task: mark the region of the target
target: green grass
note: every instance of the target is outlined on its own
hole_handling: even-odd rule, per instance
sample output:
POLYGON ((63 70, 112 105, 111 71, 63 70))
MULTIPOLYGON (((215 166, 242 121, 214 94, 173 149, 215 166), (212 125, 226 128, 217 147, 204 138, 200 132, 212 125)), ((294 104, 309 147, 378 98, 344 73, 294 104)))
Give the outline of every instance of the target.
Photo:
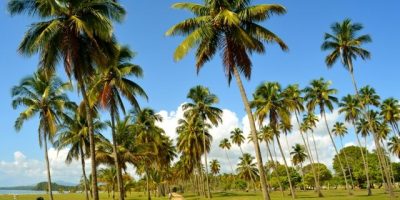
MULTIPOLYGON (((329 190, 331 191, 324 190, 323 193, 325 197, 319 199, 326 200, 366 200, 364 199, 372 200, 384 200, 389 199, 387 194, 384 193, 383 190, 373 190, 373 196, 367 196, 365 191, 356 190, 352 196, 347 195, 347 191, 341 190, 329 190)), ((218 192, 213 194, 213 200, 226 200, 230 199, 235 200, 256 200, 261 199, 261 193, 247 192, 218 192)), ((55 200, 84 200, 85 198, 83 194, 55 194, 54 197, 55 200)), ((297 191, 297 199, 318 199, 316 195, 313 191, 309 191, 305 192, 301 191, 297 191)), ((290 200, 291 198, 286 191, 285 196, 283 199, 281 192, 272 192, 271 195, 272 200, 290 200)), ((130 195, 128 194, 127 200, 143 200, 147 199, 143 192, 139 193, 137 192, 130 195)), ((19 195, 17 199, 20 200, 35 200, 39 196, 43 196, 47 200, 47 195, 19 195)), ((198 197, 192 194, 183 194, 186 200, 204 200, 205 198, 198 197)), ((0 195, 0 200, 13 200, 13 196, 7 195, 0 195)), ((101 193, 100 198, 102 200, 112 200, 112 198, 108 198, 106 193, 101 193)), ((157 198, 151 197, 155 200, 168 199, 167 197, 157 198)), ((395 191, 398 198, 400 196, 400 192, 399 190, 395 191)))

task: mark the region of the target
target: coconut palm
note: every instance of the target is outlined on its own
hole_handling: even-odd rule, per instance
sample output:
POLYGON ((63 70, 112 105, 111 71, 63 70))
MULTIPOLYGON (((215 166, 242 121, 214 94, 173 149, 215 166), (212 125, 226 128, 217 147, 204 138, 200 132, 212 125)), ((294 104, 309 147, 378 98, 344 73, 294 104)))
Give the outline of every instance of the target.
MULTIPOLYGON (((337 155, 339 153, 334 140, 331 132, 329 126, 326 116, 326 109, 332 112, 333 108, 333 104, 338 102, 337 98, 332 95, 337 93, 337 89, 330 88, 331 82, 329 81, 325 81, 322 77, 318 80, 312 80, 309 86, 304 89, 305 93, 306 93, 305 98, 307 102, 307 109, 312 113, 318 106, 320 112, 321 118, 324 118, 325 123, 327 131, 330 137, 331 141, 337 155)), ((347 181, 346 174, 340 157, 338 157, 339 163, 345 180, 346 188, 350 196, 352 193, 347 181)))
POLYGON ((25 14, 44 20, 31 25, 22 40, 19 46, 19 51, 21 54, 31 56, 39 52, 39 66, 49 73, 54 71, 58 64, 63 63, 68 76, 73 78, 78 82, 77 87, 81 93, 86 105, 86 109, 89 126, 90 145, 92 174, 93 184, 92 183, 94 200, 98 200, 97 177, 96 171, 95 152, 93 121, 90 110, 87 89, 86 79, 90 78, 94 71, 94 63, 98 64, 105 63, 109 50, 114 46, 109 44, 113 40, 113 21, 121 22, 125 14, 125 10, 114 0, 101 0, 94 2, 90 0, 61 2, 53 1, 31 0, 26 1, 16 0, 10 0, 8 3, 8 10, 12 15, 25 14))
POLYGON ((65 115, 64 112, 64 108, 73 109, 74 104, 69 101, 67 95, 63 92, 68 89, 72 86, 68 83, 64 83, 53 74, 46 74, 42 71, 39 71, 28 77, 22 79, 19 85, 12 88, 12 105, 14 109, 20 108, 24 108, 17 118, 14 126, 17 131, 20 131, 25 122, 39 115, 38 133, 39 145, 41 148, 44 143, 44 151, 46 163, 47 175, 48 183, 49 199, 53 200, 51 180, 50 165, 48 155, 48 149, 47 142, 52 141, 57 131, 57 127, 62 121, 65 115))
POLYGON ((141 67, 130 62, 134 55, 132 51, 127 46, 119 46, 118 49, 108 61, 105 69, 99 71, 91 92, 96 101, 100 104, 100 106, 108 110, 110 115, 112 139, 117 178, 118 187, 120 192, 119 195, 120 200, 124 199, 122 174, 120 170, 120 164, 118 161, 117 146, 115 132, 115 121, 119 116, 119 110, 121 110, 123 114, 126 114, 125 107, 121 97, 125 97, 134 108, 135 109, 140 109, 137 99, 137 95, 146 99, 148 98, 145 92, 139 85, 129 78, 130 77, 141 78, 143 73, 141 67))
POLYGON ((393 131, 397 132, 397 133, 400 137, 400 132, 399 128, 398 123, 400 120, 400 105, 398 100, 393 98, 384 99, 380 107, 381 111, 381 113, 380 113, 383 117, 384 121, 389 123, 392 127, 393 131))
MULTIPOLYGON (((80 158, 82 169, 83 183, 85 190, 86 200, 90 199, 89 198, 89 190, 90 186, 86 175, 85 164, 85 159, 90 158, 90 145, 88 129, 88 124, 86 119, 86 115, 83 102, 72 112, 70 117, 65 118, 63 122, 59 127, 59 131, 57 139, 53 145, 59 150, 69 148, 68 153, 66 159, 66 163, 69 164, 74 160, 79 160, 80 158)), ((95 117, 93 123, 94 129, 96 136, 101 135, 99 132, 105 128, 105 124, 98 120, 97 116, 93 116, 95 117)))
POLYGON ((233 75, 238 85, 244 105, 249 121, 251 132, 254 138, 254 145, 258 167, 261 177, 261 183, 264 199, 270 199, 267 187, 261 154, 257 139, 257 133, 255 124, 245 91, 241 80, 240 73, 243 73, 245 78, 250 79, 252 63, 248 54, 253 52, 264 53, 265 49, 263 42, 277 42, 284 51, 288 49, 285 43, 276 35, 271 31, 258 24, 258 23, 270 18, 271 14, 283 14, 286 12, 284 7, 280 5, 272 4, 251 5, 251 1, 234 0, 230 1, 204 0, 204 4, 190 3, 178 3, 173 5, 173 8, 190 10, 195 16, 185 20, 171 27, 166 33, 167 36, 180 35, 187 36, 177 48, 174 54, 174 60, 181 60, 191 49, 196 47, 196 68, 198 73, 202 66, 214 56, 218 50, 222 52, 224 71, 230 84, 233 75))
MULTIPOLYGON (((344 148, 343 142, 343 138, 348 132, 347 128, 344 124, 343 122, 337 122, 333 125, 332 132, 332 133, 336 136, 340 138, 340 140, 342 148, 344 148)), ((353 181, 351 169, 349 164, 348 161, 346 153, 347 152, 343 152, 344 154, 346 164, 347 168, 350 178, 352 185, 352 189, 354 189, 354 183, 353 181)), ((338 156, 339 158, 339 155, 338 156)))
POLYGON ((388 143, 389 151, 393 154, 399 158, 400 158, 400 137, 396 136, 394 136, 390 138, 388 143))
POLYGON ((308 157, 306 151, 305 146, 302 145, 297 143, 293 147, 292 145, 292 150, 290 153, 290 154, 292 157, 292 163, 295 165, 299 166, 301 171, 301 174, 303 182, 303 187, 305 186, 304 181, 304 175, 303 168, 302 164, 305 162, 307 157, 308 157))
POLYGON ((241 144, 244 142, 245 138, 243 135, 243 131, 239 128, 236 128, 229 133, 231 133, 230 138, 232 142, 233 143, 237 145, 238 145, 239 148, 241 152, 242 156, 243 156, 244 152, 243 154, 243 151, 241 147, 241 144))
POLYGON ((219 146, 221 148, 225 150, 226 155, 227 159, 232 171, 232 175, 234 175, 234 171, 228 155, 228 152, 226 151, 230 150, 231 146, 231 143, 230 143, 228 138, 225 138, 221 140, 219 146))
POLYGON ((107 187, 108 194, 111 189, 112 195, 112 199, 115 199, 115 189, 116 191, 115 183, 117 178, 116 169, 113 167, 109 167, 111 168, 104 168, 99 170, 99 182, 105 184, 106 189, 107 187))
POLYGON ((356 96, 350 95, 346 95, 346 96, 342 98, 341 102, 339 104, 339 113, 344 113, 345 115, 345 121, 348 122, 352 123, 360 150, 363 162, 365 173, 366 173, 367 185, 368 196, 372 196, 371 186, 369 178, 369 174, 368 163, 366 159, 366 155, 364 155, 365 151, 364 153, 361 142, 359 138, 358 132, 356 126, 356 121, 359 119, 362 112, 359 98, 356 98, 356 96))
MULTIPOLYGON (((220 164, 218 160, 214 159, 210 161, 210 167, 211 173, 214 177, 215 176, 220 172, 220 164)), ((215 182, 214 184, 216 184, 215 182)))
POLYGON ((236 171, 237 171, 239 178, 241 178, 248 181, 253 181, 254 179, 254 177, 258 177, 259 175, 256 163, 254 163, 254 157, 247 153, 244 153, 242 157, 239 158, 239 163, 238 163, 236 171))
POLYGON ((371 37, 368 34, 359 36, 358 32, 363 29, 363 25, 359 23, 354 23, 349 19, 344 19, 341 23, 337 22, 331 25, 331 29, 333 33, 325 33, 324 41, 320 49, 327 51, 331 51, 327 56, 325 60, 326 64, 330 68, 334 65, 337 60, 340 59, 344 68, 350 72, 356 93, 358 93, 358 88, 354 76, 353 58, 354 60, 358 57, 364 60, 370 58, 370 52, 361 47, 366 43, 368 43, 372 41, 371 37))
POLYGON ((292 185, 289 170, 279 137, 279 131, 280 127, 283 127, 285 132, 291 128, 290 119, 290 112, 287 107, 285 97, 282 92, 280 84, 276 82, 267 82, 263 83, 257 87, 255 93, 253 94, 254 100, 250 104, 252 108, 255 108, 255 115, 259 123, 259 126, 261 126, 265 119, 269 118, 269 126, 273 129, 278 146, 284 162, 289 184, 291 190, 291 194, 293 199, 295 198, 295 191, 292 185), (284 126, 280 126, 281 123, 284 126))
MULTIPOLYGON (((190 89, 189 93, 188 93, 187 97, 193 101, 189 103, 185 103, 182 107, 185 112, 185 114, 193 118, 200 118, 205 123, 208 119, 212 125, 216 126, 223 121, 221 117, 222 113, 222 110, 212 105, 218 103, 218 99, 216 95, 211 93, 208 88, 199 85, 190 89)), ((208 174, 207 151, 205 151, 204 154, 205 168, 206 178, 207 198, 211 199, 211 194, 209 185, 208 174)), ((204 132, 203 134, 202 139, 205 140, 204 132)), ((204 140, 202 145, 205 145, 205 141, 204 140)), ((203 149, 207 149, 204 146, 203 149)))

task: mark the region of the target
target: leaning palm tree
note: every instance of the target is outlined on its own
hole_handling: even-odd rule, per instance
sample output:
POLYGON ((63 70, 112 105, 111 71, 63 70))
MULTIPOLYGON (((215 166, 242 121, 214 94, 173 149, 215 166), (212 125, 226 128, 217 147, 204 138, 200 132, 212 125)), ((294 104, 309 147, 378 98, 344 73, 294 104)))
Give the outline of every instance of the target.
MULTIPOLYGON (((222 110, 212 105, 218 103, 218 99, 216 95, 210 92, 208 88, 199 85, 190 89, 189 93, 188 93, 187 97, 193 101, 189 103, 185 103, 182 107, 185 113, 184 114, 192 118, 200 118, 204 124, 207 120, 211 122, 212 125, 217 126, 222 122, 221 114, 222 116, 222 110)), ((207 193, 207 198, 211 199, 211 194, 209 185, 208 174, 207 151, 204 151, 205 172, 207 193)), ((201 137, 205 140, 204 132, 203 130, 203 136, 201 137)), ((202 145, 206 145, 204 140, 202 145)), ((202 148, 205 149, 205 146, 202 148)))
MULTIPOLYGON (((90 145, 88 129, 88 124, 86 119, 86 115, 83 102, 78 107, 72 111, 71 116, 64 119, 62 124, 59 127, 59 131, 57 139, 53 145, 59 150, 69 148, 68 153, 66 159, 66 163, 69 164, 74 160, 79 160, 80 158, 82 169, 82 173, 86 198, 88 200, 89 198, 89 182, 86 175, 85 165, 85 159, 90 158, 90 145)), ((105 128, 105 124, 98 120, 98 116, 94 115, 94 119, 93 123, 94 129, 96 136, 102 135, 99 132, 105 128)))
POLYGON ((363 25, 359 23, 352 23, 350 19, 344 19, 341 23, 337 22, 331 25, 331 29, 333 33, 325 33, 324 41, 321 47, 322 50, 329 50, 331 51, 327 56, 325 60, 326 63, 329 68, 333 66, 338 59, 340 59, 344 68, 350 72, 355 90, 358 95, 358 90, 354 74, 353 59, 360 57, 364 60, 370 58, 370 52, 363 48, 362 47, 363 44, 368 43, 372 41, 371 37, 368 34, 359 36, 357 33, 362 29, 363 29, 363 25))
POLYGON ((64 108, 73 109, 74 104, 69 101, 67 96, 64 91, 71 88, 70 83, 64 83, 53 74, 46 74, 42 71, 39 71, 28 77, 22 79, 19 85, 12 88, 12 105, 14 109, 23 107, 24 109, 19 115, 15 122, 14 128, 19 132, 24 123, 38 115, 39 119, 38 129, 39 143, 40 148, 44 143, 44 153, 46 164, 48 184, 49 199, 53 200, 52 186, 50 168, 50 164, 48 156, 48 149, 47 142, 52 141, 57 131, 57 126, 62 123, 63 118, 66 117, 64 113, 64 108))
POLYGON ((242 72, 245 78, 250 79, 251 75, 252 63, 248 54, 253 52, 264 53, 265 49, 263 42, 277 42, 283 50, 289 49, 284 42, 276 35, 271 31, 258 24, 258 23, 266 20, 273 14, 284 14, 286 11, 282 5, 271 4, 251 5, 251 0, 234 0, 230 1, 204 0, 204 4, 190 3, 177 3, 173 5, 174 8, 189 10, 194 16, 175 25, 166 32, 167 36, 180 35, 187 36, 177 48, 174 54, 174 60, 181 60, 188 53, 190 49, 197 47, 196 56, 196 67, 198 72, 205 63, 213 58, 217 51, 222 51, 224 70, 230 84, 233 75, 238 85, 244 105, 248 117, 255 150, 258 167, 260 172, 263 195, 264 199, 270 199, 267 187, 261 154, 257 139, 257 133, 254 120, 242 82, 240 75, 242 72))
POLYGON ((381 111, 381 113, 380 113, 383 117, 384 121, 389 123, 392 127, 393 131, 397 132, 397 133, 400 137, 400 132, 399 128, 398 123, 400 120, 400 105, 398 100, 393 98, 384 99, 380 107, 381 111))
MULTIPOLYGON (((337 122, 333 125, 332 132, 332 133, 340 138, 341 146, 343 149, 344 147, 343 142, 343 138, 348 132, 347 128, 344 124, 343 122, 337 122)), ((352 176, 352 174, 350 166, 348 162, 347 155, 345 151, 343 151, 347 168, 350 178, 352 186, 352 189, 354 189, 354 184, 352 176)), ((340 156, 339 154, 338 157, 340 156)))
POLYGON ((115 131, 115 124, 116 118, 119 118, 119 110, 126 114, 125 107, 121 97, 125 97, 134 108, 135 109, 141 109, 137 100, 137 95, 146 99, 148 98, 144 90, 129 77, 141 78, 143 74, 141 67, 129 62, 133 58, 134 54, 127 46, 119 46, 117 50, 108 61, 106 67, 98 72, 91 90, 91 97, 94 98, 93 102, 98 102, 100 106, 108 110, 110 114, 111 128, 115 167, 117 174, 117 178, 118 188, 120 192, 119 197, 120 200, 124 200, 124 186, 122 178, 122 173, 120 170, 120 163, 118 163, 117 145, 115 131))
MULTIPOLYGON (((340 154, 339 153, 334 140, 331 132, 329 126, 326 116, 326 108, 332 112, 333 108, 333 104, 338 102, 337 98, 332 95, 337 93, 337 89, 330 88, 331 82, 329 81, 325 81, 322 77, 318 80, 312 80, 309 86, 304 89, 305 93, 306 93, 305 98, 307 102, 307 109, 312 113, 318 106, 320 112, 321 118, 324 118, 325 123, 327 131, 329 135, 333 146, 337 155, 340 154)), ((349 195, 352 195, 352 192, 348 184, 345 171, 340 157, 337 157, 345 180, 346 188, 348 191, 349 195)))
POLYGON ((287 107, 285 97, 282 92, 280 84, 276 82, 267 82, 263 83, 257 87, 255 93, 253 94, 254 100, 250 104, 252 108, 255 108, 255 115, 259 123, 259 126, 261 126, 265 119, 269 118, 269 125, 272 129, 274 133, 280 152, 284 162, 287 176, 291 192, 292 199, 296 198, 295 191, 291 179, 288 166, 282 147, 280 140, 280 136, 279 131, 282 123, 285 130, 287 130, 286 126, 287 127, 291 127, 290 120, 290 112, 287 107))
POLYGON ((292 145, 292 150, 290 153, 290 154, 292 157, 292 163, 300 167, 301 174, 303 182, 303 187, 305 187, 304 180, 304 175, 303 168, 302 164, 306 161, 306 159, 308 156, 306 152, 305 146, 302 145, 297 143, 293 147, 292 145))
POLYGON ((399 158, 400 158, 400 137, 396 136, 394 136, 390 138, 388 144, 389 150, 391 153, 399 158))
POLYGON ((366 173, 367 185, 368 196, 372 196, 371 186, 369 176, 369 171, 368 164, 365 153, 363 150, 361 142, 359 138, 358 132, 356 126, 356 122, 360 117, 362 110, 361 112, 361 107, 359 98, 355 98, 357 97, 352 95, 348 95, 344 97, 343 97, 340 103, 339 104, 339 113, 344 113, 345 115, 345 121, 352 123, 357 140, 358 144, 359 145, 362 158, 365 172, 366 173))
POLYGON ((92 184, 94 200, 98 200, 97 175, 96 171, 95 152, 93 121, 90 110, 87 89, 87 79, 93 75, 95 66, 92 64, 104 64, 110 49, 115 48, 108 44, 113 41, 113 21, 121 22, 125 14, 125 10, 114 0, 99 0, 95 2, 91 0, 71 1, 54 1, 32 0, 25 1, 17 0, 10 0, 8 3, 8 9, 11 15, 24 14, 44 20, 31 25, 22 40, 19 46, 19 52, 24 55, 31 56, 37 53, 39 54, 39 67, 44 69, 49 73, 54 72, 57 65, 63 63, 68 77, 72 77, 78 82, 77 87, 81 93, 86 105, 86 109, 89 126, 89 133, 90 143, 92 184))
POLYGON ((234 171, 228 155, 228 152, 226 151, 230 150, 231 146, 231 143, 230 143, 228 138, 225 138, 221 140, 219 146, 221 148, 225 150, 226 155, 227 159, 232 171, 232 175, 234 175, 234 171))

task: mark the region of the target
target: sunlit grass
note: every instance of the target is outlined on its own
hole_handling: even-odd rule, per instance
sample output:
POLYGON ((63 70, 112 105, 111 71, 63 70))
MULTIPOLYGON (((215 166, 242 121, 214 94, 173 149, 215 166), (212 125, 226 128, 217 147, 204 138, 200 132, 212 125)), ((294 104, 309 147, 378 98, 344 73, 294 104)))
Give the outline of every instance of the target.
MULTIPOLYGON (((373 190, 373 196, 367 196, 365 191, 356 190, 352 196, 349 196, 345 190, 340 189, 338 190, 324 190, 323 193, 325 197, 319 199, 330 200, 362 200, 366 199, 373 200, 384 200, 389 199, 388 195, 382 190, 377 189, 373 190)), ((260 191, 255 193, 250 191, 248 192, 217 192, 213 193, 213 200, 226 200, 230 199, 235 200, 255 200, 262 199, 260 191)), ((54 197, 55 200, 85 200, 84 194, 55 194, 54 197)), ((318 199, 316 194, 312 191, 297 191, 297 199, 318 199)), ((130 194, 128 192, 128 198, 125 200, 143 200, 147 199, 145 193, 141 192, 137 192, 130 194)), ((271 193, 272 200, 287 200, 291 199, 288 192, 285 192, 285 196, 283 198, 281 193, 276 191, 271 193)), ((17 200, 36 200, 36 197, 43 196, 45 200, 48 200, 47 195, 18 195, 17 200)), ((186 200, 200 200, 207 199, 202 197, 196 196, 191 193, 186 193, 188 194, 183 194, 186 200)), ((112 196, 108 197, 106 193, 100 193, 100 200, 112 200, 112 196)), ((7 195, 0 195, 0 200, 14 200, 13 196, 7 195)), ((163 197, 159 198, 152 196, 154 200, 168 199, 167 197, 163 197)), ((396 196, 400 199, 400 190, 396 189, 396 196)), ((117 194, 115 194, 116 199, 118 199, 117 194)))

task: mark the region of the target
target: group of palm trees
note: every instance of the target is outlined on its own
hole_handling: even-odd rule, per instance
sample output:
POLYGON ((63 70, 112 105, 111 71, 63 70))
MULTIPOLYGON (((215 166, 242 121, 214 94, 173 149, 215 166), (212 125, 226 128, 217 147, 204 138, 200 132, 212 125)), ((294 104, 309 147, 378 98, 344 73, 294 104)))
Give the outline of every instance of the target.
MULTIPOLYGON (((39 145, 44 144, 48 178, 49 195, 52 200, 50 167, 47 152, 49 142, 59 149, 69 148, 67 163, 79 158, 81 162, 87 199, 99 200, 98 180, 116 180, 120 200, 126 197, 124 172, 130 163, 146 179, 147 193, 150 200, 150 180, 159 184, 157 191, 164 191, 168 183, 174 184, 180 179, 189 178, 197 187, 197 193, 211 198, 207 154, 210 150, 212 138, 209 129, 222 123, 222 110, 214 106, 219 99, 205 87, 197 86, 191 89, 187 96, 192 102, 184 104, 184 118, 180 120, 176 131, 178 135, 175 147, 172 141, 157 124, 162 118, 150 108, 140 108, 137 97, 148 99, 146 92, 131 78, 141 78, 143 74, 141 67, 129 62, 135 55, 128 47, 118 44, 113 28, 114 22, 121 23, 127 12, 116 0, 60 0, 56 1, 26 0, 9 0, 8 9, 12 15, 27 14, 44 20, 31 25, 22 40, 18 49, 22 55, 31 56, 39 53, 38 71, 32 76, 22 80, 20 84, 12 89, 13 108, 24 107, 14 125, 18 131, 26 120, 39 116, 39 145), (71 79, 76 81, 76 90, 82 95, 82 102, 76 103, 70 101, 64 91, 72 89, 71 79), (111 166, 114 178, 97 177, 97 169, 100 164, 111 166), (56 77, 56 68, 59 64, 63 66, 70 81, 65 83, 56 77), (109 121, 103 122, 99 116, 100 108, 110 113, 109 121), (85 158, 90 158, 91 177, 87 178, 85 168, 85 158), (100 133, 108 128, 111 132, 111 142, 100 133), (172 163, 178 152, 179 160, 172 167, 172 163), (125 108, 126 100, 132 109, 125 108), (204 155, 204 165, 200 160, 204 155)), ((313 114, 316 108, 324 121, 336 153, 339 154, 332 133, 342 136, 346 131, 342 124, 335 125, 333 131, 326 118, 326 113, 333 110, 338 100, 334 95, 337 91, 330 87, 331 83, 322 79, 313 80, 303 91, 297 84, 282 88, 278 82, 266 82, 257 87, 250 102, 240 78, 250 79, 252 70, 251 53, 265 53, 264 42, 278 44, 284 52, 288 47, 277 35, 259 24, 275 14, 280 15, 286 12, 284 6, 273 4, 252 5, 250 0, 204 0, 203 4, 191 3, 176 3, 173 8, 188 10, 195 16, 173 26, 166 32, 167 36, 181 35, 186 36, 174 53, 174 60, 181 60, 192 48, 196 48, 196 66, 197 72, 221 50, 224 69, 229 84, 234 76, 239 89, 250 125, 250 139, 254 145, 256 163, 252 162, 252 155, 243 152, 238 166, 239 176, 254 183, 259 180, 264 199, 270 199, 266 175, 259 144, 260 140, 266 142, 269 157, 274 162, 269 146, 276 140, 289 177, 288 163, 283 151, 280 139, 282 133, 286 136, 292 129, 291 115, 295 116, 304 145, 294 145, 292 164, 302 164, 307 157, 310 163, 320 163, 312 131, 319 119, 313 114), (315 158, 309 140, 310 136, 313 140, 315 158), (305 113, 304 120, 299 118, 305 113)), ((379 103, 379 97, 371 87, 367 86, 358 90, 353 71, 353 60, 357 57, 368 59, 371 54, 360 46, 372 40, 369 35, 357 35, 363 26, 347 19, 340 23, 332 24, 332 34, 325 34, 322 50, 332 50, 326 58, 327 65, 332 66, 338 59, 351 74, 356 94, 344 97, 340 103, 339 112, 344 113, 346 121, 355 126, 356 132, 364 136, 371 135, 376 147, 384 180, 391 197, 394 196, 389 162, 383 151, 387 144, 392 152, 399 154, 399 139, 396 134, 386 143, 391 127, 394 133, 400 134, 397 123, 400 119, 399 101, 391 98, 379 103)), ((239 128, 232 131, 232 142, 240 146, 244 139, 239 128)), ((338 157, 346 187, 351 194, 343 158, 338 157)), ((311 165, 318 194, 322 197, 318 170, 311 165)), ((211 174, 217 174, 220 168, 218 161, 212 160, 210 166, 211 174)), ((224 139, 219 146, 230 149, 229 139, 224 139)), ((296 198, 295 189, 288 178, 292 197, 296 198)), ((366 176, 368 181, 368 164, 363 155, 366 176)), ((368 195, 371 192, 368 183, 368 195)), ((361 142, 356 134, 360 146, 361 142)))

